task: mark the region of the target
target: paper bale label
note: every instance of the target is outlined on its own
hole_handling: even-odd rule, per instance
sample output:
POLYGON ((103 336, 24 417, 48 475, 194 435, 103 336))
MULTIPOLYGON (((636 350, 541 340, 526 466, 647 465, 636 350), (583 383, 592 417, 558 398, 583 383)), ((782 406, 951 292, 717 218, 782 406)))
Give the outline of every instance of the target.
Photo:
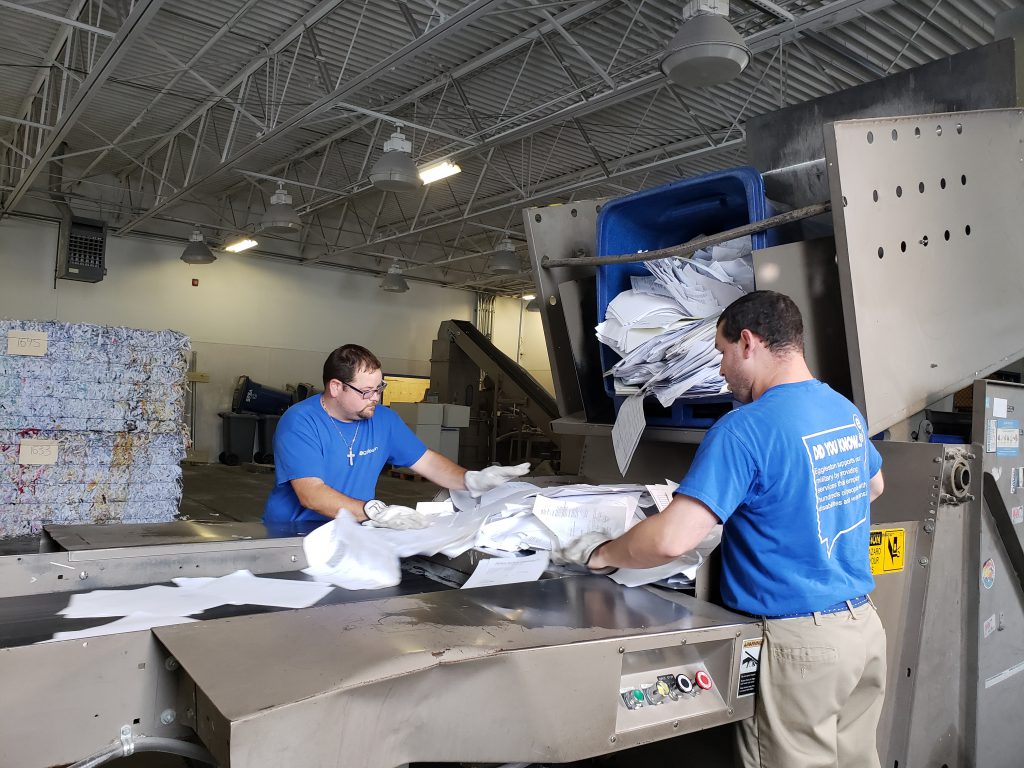
POLYGON ((44 356, 47 352, 48 337, 46 332, 30 331, 22 331, 10 330, 7 335, 7 355, 44 356))
POLYGON ((31 439, 23 439, 19 445, 19 464, 26 465, 51 465, 57 462, 58 455, 58 444, 56 440, 31 439))

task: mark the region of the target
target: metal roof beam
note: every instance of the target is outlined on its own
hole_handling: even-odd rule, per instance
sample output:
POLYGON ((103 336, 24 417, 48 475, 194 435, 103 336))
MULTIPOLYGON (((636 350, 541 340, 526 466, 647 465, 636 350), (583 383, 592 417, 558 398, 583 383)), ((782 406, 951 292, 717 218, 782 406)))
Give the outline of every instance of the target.
POLYGON ((504 0, 477 0, 470 3, 422 36, 352 78, 328 95, 300 110, 228 159, 149 210, 120 228, 118 234, 123 235, 203 183, 235 167, 246 158, 262 149, 263 144, 299 125, 308 119, 321 114, 382 76, 427 51, 485 13, 490 6, 504 0))
POLYGON ((133 9, 88 76, 76 92, 69 106, 54 126, 31 163, 22 173, 14 189, 5 199, 0 214, 0 219, 17 205, 63 141, 80 116, 84 114, 104 83, 112 74, 132 43, 139 38, 149 22, 156 16, 164 0, 137 0, 133 9))

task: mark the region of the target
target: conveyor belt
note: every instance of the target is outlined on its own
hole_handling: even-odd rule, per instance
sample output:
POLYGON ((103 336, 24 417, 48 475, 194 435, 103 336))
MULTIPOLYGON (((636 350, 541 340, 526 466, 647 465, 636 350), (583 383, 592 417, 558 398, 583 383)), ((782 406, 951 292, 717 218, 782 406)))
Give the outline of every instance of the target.
MULTIPOLYGON (((68 605, 72 595, 92 591, 92 590, 4 598, 0 600, 0 649, 32 644, 51 639, 56 632, 75 631, 114 622, 117 617, 71 619, 60 616, 58 612, 68 605)), ((356 590, 334 589, 315 605, 319 606, 376 600, 391 597, 428 593, 446 589, 445 585, 407 568, 403 570, 402 582, 394 587, 372 590, 356 590)), ((257 605, 221 605, 191 617, 200 621, 288 610, 283 608, 257 605)), ((308 576, 298 571, 260 574, 261 577, 301 580, 313 580, 308 576)), ((128 590, 148 585, 123 588, 128 590)), ((164 582, 165 586, 175 586, 170 582, 164 582)))

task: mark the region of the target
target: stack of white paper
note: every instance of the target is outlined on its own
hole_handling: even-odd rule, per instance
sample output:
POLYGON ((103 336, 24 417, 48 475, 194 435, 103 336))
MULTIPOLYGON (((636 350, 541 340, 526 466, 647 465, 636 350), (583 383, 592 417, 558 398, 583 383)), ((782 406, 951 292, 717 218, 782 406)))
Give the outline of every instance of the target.
POLYGON ((605 374, 613 377, 616 395, 654 394, 665 407, 682 397, 695 398, 717 395, 725 391, 725 383, 719 373, 720 355, 714 347, 715 321, 725 307, 754 288, 750 238, 745 237, 697 252, 689 259, 668 258, 644 263, 652 277, 634 276, 631 280, 631 289, 622 293, 609 303, 604 321, 596 329, 599 340, 619 353, 623 359, 605 374))

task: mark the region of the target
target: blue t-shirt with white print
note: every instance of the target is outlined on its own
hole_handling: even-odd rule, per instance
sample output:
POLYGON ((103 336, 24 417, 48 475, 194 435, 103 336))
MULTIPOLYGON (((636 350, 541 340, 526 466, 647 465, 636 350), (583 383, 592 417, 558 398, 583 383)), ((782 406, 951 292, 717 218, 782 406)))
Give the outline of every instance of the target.
POLYGON ((874 585, 869 559, 869 480, 881 469, 881 456, 867 438, 864 419, 854 404, 818 380, 773 386, 754 401, 725 415, 705 434, 692 466, 676 491, 703 502, 723 523, 721 593, 725 605, 750 614, 771 616, 818 611, 839 602, 872 592, 874 585))
POLYGON ((378 404, 371 419, 346 423, 333 418, 323 408, 320 397, 310 397, 290 407, 280 419, 274 435, 274 450, 276 485, 266 502, 263 523, 278 530, 283 525, 308 521, 322 523, 328 520, 325 516, 303 507, 289 481, 314 476, 339 492, 356 499, 367 500, 375 496, 377 480, 385 463, 410 467, 426 453, 426 446, 391 409, 378 404), (353 456, 351 466, 348 457, 350 445, 353 456))

